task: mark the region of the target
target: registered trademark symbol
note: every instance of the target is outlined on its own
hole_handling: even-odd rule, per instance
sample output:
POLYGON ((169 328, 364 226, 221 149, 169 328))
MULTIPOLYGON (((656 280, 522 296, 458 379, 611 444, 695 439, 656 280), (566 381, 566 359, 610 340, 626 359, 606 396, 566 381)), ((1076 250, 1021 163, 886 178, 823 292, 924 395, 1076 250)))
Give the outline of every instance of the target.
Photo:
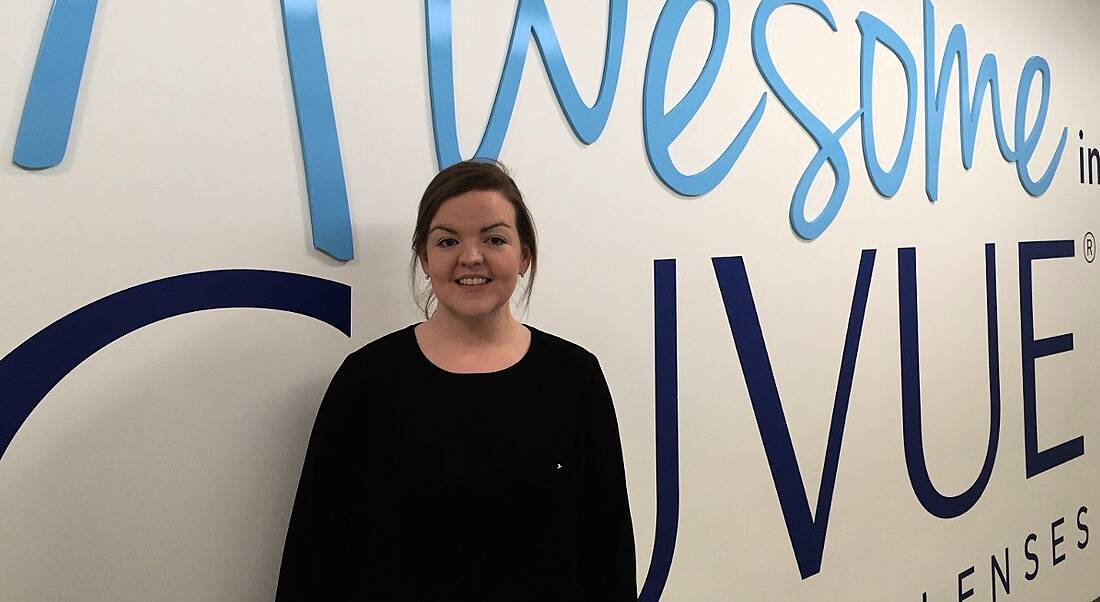
POLYGON ((1086 262, 1091 264, 1095 260, 1096 254, 1096 241, 1092 232, 1087 232, 1084 238, 1084 254, 1086 262))

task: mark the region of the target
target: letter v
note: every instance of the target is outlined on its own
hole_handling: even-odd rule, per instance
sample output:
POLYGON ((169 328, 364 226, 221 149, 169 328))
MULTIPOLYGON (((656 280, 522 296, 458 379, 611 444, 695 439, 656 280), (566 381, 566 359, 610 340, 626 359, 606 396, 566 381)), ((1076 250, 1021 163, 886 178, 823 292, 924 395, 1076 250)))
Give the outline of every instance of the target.
POLYGON ((790 539, 802 580, 819 573, 851 388, 876 251, 862 250, 848 324, 829 432, 816 510, 812 515, 778 391, 742 257, 714 258, 713 263, 731 330, 790 539))

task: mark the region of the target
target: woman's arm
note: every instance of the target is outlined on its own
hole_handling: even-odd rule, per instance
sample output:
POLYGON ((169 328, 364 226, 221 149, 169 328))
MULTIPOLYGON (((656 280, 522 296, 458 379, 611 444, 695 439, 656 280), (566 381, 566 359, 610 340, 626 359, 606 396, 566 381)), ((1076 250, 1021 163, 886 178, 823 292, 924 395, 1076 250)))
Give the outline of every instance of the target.
POLYGON ((352 499, 354 468, 354 452, 349 448, 350 432, 354 425, 351 400, 355 398, 347 359, 335 375, 320 405, 309 441, 285 542, 276 596, 278 602, 345 599, 349 573, 347 563, 348 555, 347 527, 352 499))
POLYGON ((580 554, 584 602, 637 602, 637 591, 634 538, 626 488, 624 464, 616 417, 610 393, 599 363, 593 358, 586 412, 584 475, 584 495, 581 521, 580 554))

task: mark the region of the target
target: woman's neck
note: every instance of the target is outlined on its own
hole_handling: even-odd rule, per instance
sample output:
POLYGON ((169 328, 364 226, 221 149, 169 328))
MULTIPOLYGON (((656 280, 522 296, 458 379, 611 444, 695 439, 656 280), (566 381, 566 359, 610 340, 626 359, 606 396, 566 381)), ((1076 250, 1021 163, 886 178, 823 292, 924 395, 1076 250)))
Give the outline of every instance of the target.
POLYGON ((429 319, 416 327, 414 333, 422 353, 436 366, 449 372, 464 373, 494 372, 510 367, 522 359, 530 346, 532 333, 509 313, 499 316, 486 316, 481 319, 471 320, 451 315, 440 309, 429 319))
POLYGON ((500 345, 514 339, 517 335, 522 334, 525 329, 507 309, 474 318, 456 316, 441 307, 420 328, 433 339, 450 341, 462 346, 475 347, 500 345))

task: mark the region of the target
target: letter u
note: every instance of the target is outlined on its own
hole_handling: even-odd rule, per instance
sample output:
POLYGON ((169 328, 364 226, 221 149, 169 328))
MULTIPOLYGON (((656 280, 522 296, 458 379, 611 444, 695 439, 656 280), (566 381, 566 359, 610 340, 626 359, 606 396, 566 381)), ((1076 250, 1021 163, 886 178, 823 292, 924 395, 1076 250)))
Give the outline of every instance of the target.
POLYGON ((925 457, 922 430, 918 330, 918 315, 915 248, 899 248, 898 255, 899 324, 900 332, 901 386, 904 452, 910 481, 917 498, 928 512, 940 518, 952 518, 962 515, 975 505, 987 486, 994 464, 998 445, 1001 407, 1000 394, 997 304, 995 261, 995 244, 985 244, 986 293, 990 411, 990 426, 984 463, 976 480, 967 490, 956 496, 946 496, 940 493, 932 483, 925 457))

